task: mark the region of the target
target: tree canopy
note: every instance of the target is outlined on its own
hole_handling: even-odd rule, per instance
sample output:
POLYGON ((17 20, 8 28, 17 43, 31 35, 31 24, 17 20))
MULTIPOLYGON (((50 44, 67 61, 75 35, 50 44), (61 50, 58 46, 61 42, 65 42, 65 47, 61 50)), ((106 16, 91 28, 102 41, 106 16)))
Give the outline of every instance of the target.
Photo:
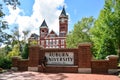
POLYGON ((120 39, 120 28, 119 26, 120 24, 118 20, 119 20, 120 20, 120 19, 119 19, 120 15, 118 14, 120 11, 118 7, 119 6, 120 8, 120 1, 118 0, 105 0, 105 4, 103 9, 100 12, 100 14, 97 20, 95 21, 94 26, 91 30, 92 36, 92 40, 94 43, 94 47, 96 56, 99 60, 99 58, 104 58, 108 55, 113 54, 111 55, 116 54, 116 51, 120 49, 119 47, 120 41, 119 43, 120 39))
POLYGON ((94 18, 92 17, 88 17, 90 18, 82 18, 82 20, 77 22, 74 26, 74 27, 73 31, 69 32, 69 35, 68 33, 66 41, 67 43, 67 47, 70 48, 76 48, 77 47, 79 43, 84 42, 90 42, 91 40, 90 39, 90 35, 89 31, 91 27, 92 27, 94 22, 94 18))
POLYGON ((67 46, 68 48, 77 47, 78 44, 82 42, 91 42, 93 46, 92 49, 93 52, 92 52, 95 57, 95 58, 99 59, 103 59, 108 55, 114 55, 119 54, 119 60, 120 58, 120 0, 105 0, 104 8, 101 10, 99 15, 97 19, 93 19, 93 17, 87 18, 82 18, 82 20, 75 24, 74 27, 73 31, 70 32, 67 37, 67 46))

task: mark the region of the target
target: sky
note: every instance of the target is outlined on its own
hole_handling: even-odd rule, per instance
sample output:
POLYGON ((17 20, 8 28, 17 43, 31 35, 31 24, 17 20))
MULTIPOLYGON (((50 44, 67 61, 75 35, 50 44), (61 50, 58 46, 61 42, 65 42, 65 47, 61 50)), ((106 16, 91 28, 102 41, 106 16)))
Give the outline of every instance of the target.
MULTIPOLYGON (((48 26, 50 30, 54 30, 57 34, 59 31, 59 16, 62 10, 63 6, 65 6, 66 13, 70 16, 69 17, 68 31, 74 30, 73 29, 74 24, 81 20, 83 17, 87 17, 94 16, 92 17, 97 18, 101 9, 103 8, 104 4, 104 0, 19 0, 21 4, 20 6, 17 6, 16 10, 14 10, 10 7, 12 6, 3 6, 3 10, 6 15, 5 14, 4 20, 8 22, 9 26, 10 30, 11 29, 16 26, 18 26, 20 31, 20 34, 23 35, 22 32, 22 31, 29 30, 32 32, 30 33, 35 33, 39 35, 39 28, 43 21, 45 19, 48 26)), ((0 4, 1 2, 3 0, 0 0, 0 4)))

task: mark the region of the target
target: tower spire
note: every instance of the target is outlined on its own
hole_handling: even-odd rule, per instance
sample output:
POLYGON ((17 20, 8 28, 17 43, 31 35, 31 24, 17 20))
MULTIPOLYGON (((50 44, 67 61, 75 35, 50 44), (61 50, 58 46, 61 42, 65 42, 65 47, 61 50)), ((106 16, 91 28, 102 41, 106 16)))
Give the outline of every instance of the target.
POLYGON ((64 15, 65 17, 66 15, 65 6, 63 6, 63 9, 60 16, 64 15))
POLYGON ((44 20, 40 27, 48 27, 46 23, 45 18, 44 20))

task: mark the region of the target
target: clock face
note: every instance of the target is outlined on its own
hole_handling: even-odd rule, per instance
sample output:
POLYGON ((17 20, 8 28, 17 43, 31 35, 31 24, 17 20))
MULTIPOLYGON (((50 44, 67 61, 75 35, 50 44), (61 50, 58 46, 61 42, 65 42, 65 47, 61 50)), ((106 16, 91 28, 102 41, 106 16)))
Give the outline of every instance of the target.
POLYGON ((65 20, 64 19, 63 17, 61 20, 61 21, 63 24, 65 20))

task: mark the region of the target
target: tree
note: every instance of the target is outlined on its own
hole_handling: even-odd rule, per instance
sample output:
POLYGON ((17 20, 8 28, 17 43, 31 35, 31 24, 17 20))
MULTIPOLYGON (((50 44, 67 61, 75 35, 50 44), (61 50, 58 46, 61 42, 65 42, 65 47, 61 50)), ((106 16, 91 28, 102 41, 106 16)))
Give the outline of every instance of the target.
POLYGON ((5 32, 6 28, 7 30, 8 28, 7 22, 2 20, 3 16, 5 15, 2 11, 2 5, 0 5, 0 18, 1 16, 0 21, 0 43, 4 43, 8 41, 8 40, 11 36, 5 32))
POLYGON ((97 59, 104 59, 107 55, 111 55, 112 53, 112 55, 116 54, 116 48, 115 44, 116 46, 115 41, 116 39, 114 35, 115 35, 114 30, 115 29, 114 26, 115 26, 114 23, 115 25, 114 21, 115 17, 114 16, 114 10, 115 12, 114 7, 114 2, 117 0, 105 0, 105 2, 104 9, 102 9, 98 18, 95 22, 94 26, 91 30, 92 37, 91 38, 93 42, 93 47, 94 45, 93 50, 94 48, 94 54, 97 59))
POLYGON ((15 44, 19 44, 20 40, 19 41, 20 36, 19 32, 19 28, 16 26, 15 28, 14 26, 14 30, 13 28, 11 35, 12 33, 12 46, 17 45, 15 44))
POLYGON ((113 17, 114 15, 113 20, 113 24, 112 22, 113 25, 113 29, 112 27, 113 32, 113 36, 115 43, 116 46, 118 51, 119 59, 119 63, 120 61, 120 1, 118 0, 114 0, 113 3, 114 7, 113 5, 113 17))
MULTIPOLYGON (((17 54, 18 50, 16 48, 18 47, 14 48, 13 48, 12 52, 11 49, 8 45, 9 45, 11 41, 11 37, 13 37, 5 31, 8 29, 9 29, 8 24, 7 22, 3 20, 3 18, 5 15, 3 11, 2 12, 3 7, 1 3, 0 6, 0 47, 1 47, 2 42, 3 44, 7 44, 7 46, 3 47, 5 48, 0 48, 0 62, 0 67, 6 69, 10 68, 12 63, 10 57, 12 57, 14 55, 19 55, 17 54), (6 57, 7 54, 8 57, 6 57), (11 52, 9 52, 10 50, 11 52), (9 53, 11 54, 8 54, 9 53)), ((3 0, 3 2, 7 5, 11 5, 15 11, 17 5, 20 5, 20 2, 17 0, 3 0)))
POLYGON ((29 51, 28 52, 29 48, 28 50, 28 44, 26 43, 23 49, 22 56, 23 59, 28 59, 28 55, 29 51))
POLYGON ((3 57, 5 57, 6 56, 5 52, 6 52, 5 48, 0 48, 0 58, 3 57))
MULTIPOLYGON (((3 7, 1 3, 0 6, 0 44, 3 43, 7 44, 11 41, 9 40, 11 37, 11 35, 4 31, 7 29, 10 29, 8 27, 8 23, 7 22, 3 20, 3 18, 5 15, 3 11, 2 12, 3 7)), ((3 1, 6 5, 10 5, 13 6, 13 9, 16 9, 16 6, 21 4, 20 3, 18 0, 3 0, 3 1)))
POLYGON ((26 40, 30 31, 28 30, 24 31, 23 30, 24 37, 24 41, 26 44, 26 40))
POLYGON ((0 4, 0 17, 3 17, 5 15, 2 11, 2 4, 0 4))
POLYGON ((77 21, 79 22, 74 25, 74 30, 70 32, 67 36, 66 43, 67 43, 67 47, 70 48, 76 48, 77 47, 79 43, 84 42, 90 42, 91 40, 90 39, 90 35, 89 31, 91 27, 92 27, 94 22, 94 18, 92 17, 88 17, 90 18, 82 18, 82 20, 81 21, 77 21))
POLYGON ((29 41, 29 45, 31 46, 36 45, 38 45, 38 41, 33 39, 34 40, 29 41))
POLYGON ((16 6, 19 5, 20 5, 20 4, 19 0, 3 0, 3 1, 6 5, 10 5, 14 8, 12 9, 16 9, 16 6))
POLYGON ((20 49, 19 51, 20 47, 19 49, 19 44, 17 44, 13 47, 12 51, 9 52, 7 56, 8 58, 12 58, 14 56, 19 56, 20 54, 20 49))

